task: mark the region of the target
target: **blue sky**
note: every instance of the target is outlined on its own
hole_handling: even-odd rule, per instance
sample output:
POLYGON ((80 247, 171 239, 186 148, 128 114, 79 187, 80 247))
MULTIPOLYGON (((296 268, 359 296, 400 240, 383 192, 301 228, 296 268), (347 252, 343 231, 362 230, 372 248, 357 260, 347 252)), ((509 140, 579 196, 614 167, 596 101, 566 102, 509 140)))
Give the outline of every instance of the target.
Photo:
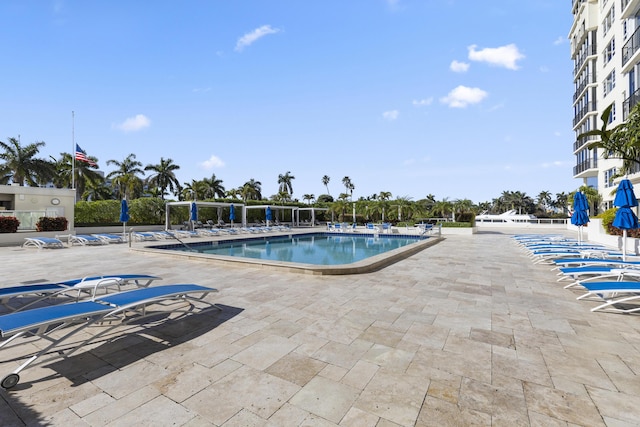
POLYGON ((535 198, 541 191, 571 192, 581 184, 573 179, 572 68, 567 37, 572 21, 570 3, 556 0, 495 0, 490 3, 464 0, 201 0, 169 1, 3 0, 0 4, 0 56, 3 68, 0 83, 0 140, 19 136, 23 144, 44 140, 43 158, 72 151, 74 139, 109 174, 108 159, 122 160, 132 152, 143 165, 159 163, 161 157, 170 158, 181 167, 177 174, 181 183, 216 175, 227 189, 239 187, 251 178, 261 182, 265 197, 278 192, 278 175, 291 172, 294 198, 326 193, 321 177, 330 176, 329 191, 334 197, 345 190, 341 179, 347 175, 354 185, 354 199, 383 191, 417 200, 432 194, 439 200, 470 199, 476 203, 495 199, 505 191, 522 191, 535 198))

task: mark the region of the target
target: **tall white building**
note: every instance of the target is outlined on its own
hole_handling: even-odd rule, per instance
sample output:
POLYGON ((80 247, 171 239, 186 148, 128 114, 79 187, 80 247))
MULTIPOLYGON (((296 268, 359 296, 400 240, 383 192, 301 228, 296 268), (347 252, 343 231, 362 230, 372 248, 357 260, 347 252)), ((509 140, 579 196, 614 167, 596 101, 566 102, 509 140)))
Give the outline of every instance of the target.
MULTIPOLYGON (((573 126, 576 136, 590 130, 602 128, 601 113, 612 104, 612 114, 607 126, 611 128, 625 121, 632 107, 640 100, 640 86, 637 82, 640 69, 640 0, 572 0, 573 24, 569 34, 571 45, 571 57, 574 63, 574 92, 573 99, 574 111, 573 126)), ((614 199, 612 192, 618 183, 612 179, 622 162, 618 159, 604 159, 601 150, 590 150, 586 147, 595 137, 583 138, 575 140, 573 149, 576 159, 574 170, 574 177, 583 179, 584 184, 597 188, 603 199, 602 210, 611 207, 614 199)), ((640 169, 628 176, 635 185, 640 183, 640 169)))

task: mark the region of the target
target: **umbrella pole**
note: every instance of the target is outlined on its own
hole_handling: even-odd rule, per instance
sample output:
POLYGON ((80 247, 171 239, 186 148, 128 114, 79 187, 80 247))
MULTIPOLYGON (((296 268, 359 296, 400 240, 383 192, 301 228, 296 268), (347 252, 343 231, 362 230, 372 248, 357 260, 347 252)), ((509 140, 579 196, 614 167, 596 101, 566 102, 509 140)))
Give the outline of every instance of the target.
POLYGON ((627 243, 627 231, 625 228, 623 231, 623 261, 626 261, 627 243))
POLYGON ((580 226, 579 227, 579 244, 582 244, 582 228, 584 227, 580 226))

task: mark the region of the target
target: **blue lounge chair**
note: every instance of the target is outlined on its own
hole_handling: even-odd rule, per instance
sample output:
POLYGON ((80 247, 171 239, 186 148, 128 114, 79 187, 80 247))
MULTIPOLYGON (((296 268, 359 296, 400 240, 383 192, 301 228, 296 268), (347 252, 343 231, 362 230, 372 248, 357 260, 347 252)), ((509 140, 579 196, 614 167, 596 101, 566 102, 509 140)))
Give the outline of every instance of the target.
POLYGON ((25 238, 25 242, 23 243, 22 247, 34 247, 40 249, 46 249, 63 248, 65 247, 62 241, 56 238, 46 237, 38 237, 36 238, 25 238))
MULTIPOLYGON (((166 302, 178 300, 191 302, 190 307, 199 300, 211 307, 217 308, 215 304, 203 301, 204 297, 217 289, 193 284, 177 284, 144 288, 102 296, 91 300, 51 306, 7 314, 0 317, 0 337, 7 340, 0 342, 0 348, 4 348, 21 336, 36 336, 52 342, 35 352, 20 366, 4 377, 0 384, 2 388, 8 389, 14 387, 20 380, 19 373, 44 354, 48 354, 61 343, 77 333, 96 323, 107 322, 115 322, 110 327, 106 327, 99 333, 86 339, 64 353, 65 357, 122 324, 140 320, 151 315, 147 310, 148 306, 159 303, 159 307, 167 308, 166 302), (59 337, 49 335, 55 331, 65 332, 59 337)), ((61 349, 57 353, 64 354, 61 349)))
POLYGON ((140 241, 153 241, 157 240, 157 237, 155 233, 145 232, 133 232, 132 234, 135 240, 140 241))
POLYGON ((577 298, 578 300, 587 299, 595 299, 605 302, 591 309, 592 312, 599 311, 607 311, 627 314, 640 311, 640 305, 636 304, 629 306, 628 303, 640 300, 640 281, 600 281, 596 282, 584 282, 580 284, 588 291, 577 298))
POLYGON ((71 296, 72 293, 77 301, 83 293, 90 293, 95 296, 98 290, 103 290, 108 291, 108 289, 114 287, 120 290, 122 286, 133 284, 139 287, 148 287, 153 281, 162 279, 160 277, 143 274, 123 274, 119 275, 90 276, 57 282, 45 283, 39 283, 6 287, 0 288, 0 303, 12 311, 20 311, 25 309, 31 307, 41 301, 63 296, 71 296), (9 303, 19 297, 32 297, 36 299, 16 308, 9 303))
POLYGON ((116 234, 104 233, 91 234, 107 243, 123 243, 127 240, 124 237, 116 234))
POLYGON ((104 240, 92 235, 69 235, 68 240, 69 245, 80 245, 84 246, 89 245, 103 245, 107 243, 104 240))

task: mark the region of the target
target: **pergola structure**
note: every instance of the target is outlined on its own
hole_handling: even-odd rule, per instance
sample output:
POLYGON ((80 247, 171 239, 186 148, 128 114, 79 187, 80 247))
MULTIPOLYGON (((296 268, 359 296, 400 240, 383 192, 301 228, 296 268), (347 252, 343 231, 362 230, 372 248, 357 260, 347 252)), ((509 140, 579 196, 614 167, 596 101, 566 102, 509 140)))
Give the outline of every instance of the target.
POLYGON ((243 209, 243 219, 247 219, 247 213, 249 209, 261 209, 265 211, 267 207, 271 208, 274 218, 276 218, 276 211, 281 210, 291 210, 292 221, 295 221, 296 215, 295 217, 295 212, 300 208, 296 206, 270 205, 246 205, 243 209))
POLYGON ((236 215, 242 211, 241 224, 246 227, 246 214, 245 205, 240 203, 209 202, 201 201, 180 201, 178 202, 166 202, 165 226, 165 230, 169 230, 171 225, 170 222, 170 206, 183 206, 190 207, 192 203, 196 203, 196 208, 200 206, 214 207, 218 208, 218 220, 220 217, 222 208, 229 208, 233 205, 235 209, 236 215))
POLYGON ((311 221, 310 226, 314 226, 316 221, 315 216, 315 212, 318 211, 328 211, 328 208, 323 208, 310 207, 306 208, 298 208, 296 212, 296 222, 299 227, 300 225, 300 212, 303 211, 310 211, 311 213, 311 221))

